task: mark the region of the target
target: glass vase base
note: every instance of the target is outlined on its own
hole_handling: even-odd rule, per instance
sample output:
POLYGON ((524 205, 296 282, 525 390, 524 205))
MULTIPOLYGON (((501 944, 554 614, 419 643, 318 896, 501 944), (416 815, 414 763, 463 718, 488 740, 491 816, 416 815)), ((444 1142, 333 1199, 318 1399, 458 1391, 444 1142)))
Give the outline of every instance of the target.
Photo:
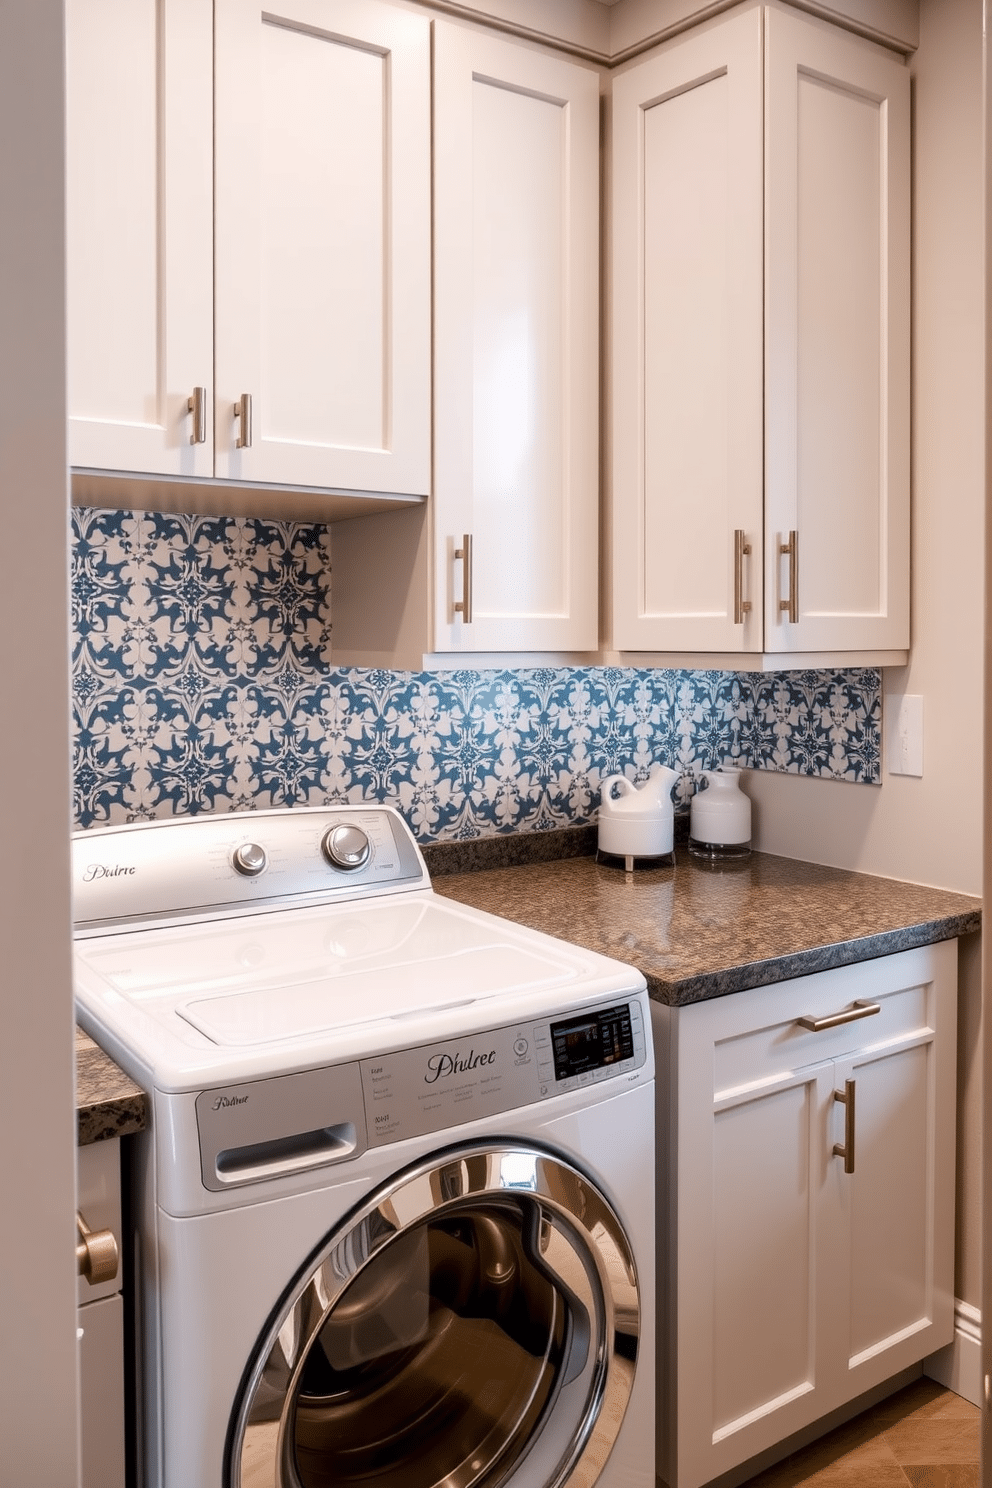
POLYGON ((729 844, 711 843, 701 841, 690 836, 688 842, 688 850, 692 856, 710 861, 720 861, 747 858, 751 852, 751 845, 750 841, 729 844))

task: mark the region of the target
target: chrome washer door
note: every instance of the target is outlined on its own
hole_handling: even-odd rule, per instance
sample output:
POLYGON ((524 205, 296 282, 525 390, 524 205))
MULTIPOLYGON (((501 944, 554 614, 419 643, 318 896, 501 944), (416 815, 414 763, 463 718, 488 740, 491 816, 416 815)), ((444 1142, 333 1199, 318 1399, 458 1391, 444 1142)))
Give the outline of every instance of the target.
POLYGON ((593 1487, 617 1437, 631 1391, 641 1322, 635 1261, 618 1217, 595 1185, 568 1162, 536 1147, 507 1144, 454 1148, 397 1177, 332 1234, 301 1276, 258 1347, 231 1424, 227 1484, 234 1488, 495 1488, 593 1487))

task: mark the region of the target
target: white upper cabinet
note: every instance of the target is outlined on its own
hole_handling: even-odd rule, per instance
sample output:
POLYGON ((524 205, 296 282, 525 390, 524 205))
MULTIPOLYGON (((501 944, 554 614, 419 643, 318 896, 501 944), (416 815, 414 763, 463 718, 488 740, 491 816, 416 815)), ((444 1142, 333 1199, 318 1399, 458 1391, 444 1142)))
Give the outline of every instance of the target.
POLYGON ((298 487, 425 496, 430 488, 430 24, 426 17, 370 0, 295 0, 265 12, 250 0, 103 0, 99 6, 68 0, 70 457, 76 467, 298 487))
POLYGON ((457 23, 434 22, 434 495, 428 509, 343 521, 334 525, 334 656, 339 663, 420 668, 470 653, 501 665, 507 657, 594 653, 598 644, 599 402, 599 74, 594 68, 457 23))
POLYGON ((697 654, 711 665, 717 652, 751 665, 900 660, 909 640, 909 76, 906 68, 877 47, 773 7, 756 6, 661 49, 613 80, 613 643, 620 650, 697 654))
POLYGON ((598 213, 599 79, 595 69, 440 21, 435 26, 435 467, 433 648, 440 651, 593 650, 598 642, 598 213), (469 535, 469 556, 457 557, 469 535))
POLYGON ((67 201, 69 458, 71 465, 204 478, 213 474, 212 179, 212 7, 209 0, 100 0, 67 0, 67 201), (199 387, 201 441, 191 443, 195 421, 188 404, 199 387))
POLYGON ((762 215, 761 12, 755 9, 669 48, 615 79, 613 89, 614 232, 613 255, 613 427, 615 594, 615 642, 620 648, 707 650, 756 647, 761 632, 760 562, 744 565, 750 609, 736 626, 733 612, 735 531, 760 544, 763 500, 762 403, 762 215))
POLYGON ((766 15, 766 532, 765 646, 774 651, 907 647, 909 642, 910 82, 907 67, 844 35, 773 10, 766 15), (798 536, 798 557, 781 554, 793 531, 798 536), (793 573, 799 594, 791 616, 787 608, 793 573))
POLYGON ((216 474, 227 479, 426 495, 430 487, 430 30, 427 18, 366 0, 291 0, 263 10, 256 0, 216 0, 216 474))

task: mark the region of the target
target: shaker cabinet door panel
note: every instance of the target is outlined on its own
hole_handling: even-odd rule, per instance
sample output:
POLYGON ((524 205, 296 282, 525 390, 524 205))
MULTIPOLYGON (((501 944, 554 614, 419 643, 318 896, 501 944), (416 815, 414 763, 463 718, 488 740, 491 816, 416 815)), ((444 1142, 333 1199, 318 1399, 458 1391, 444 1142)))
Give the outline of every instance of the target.
POLYGON ((909 74, 906 67, 844 36, 770 9, 766 19, 766 122, 768 146, 766 184, 766 648, 776 651, 908 646, 909 520, 909 74), (782 554, 792 532, 797 534, 798 554, 782 554))
POLYGON ((613 329, 614 643, 622 649, 742 650, 760 646, 762 507, 762 136, 760 9, 754 9, 706 33, 683 41, 613 80, 614 235, 613 240, 613 329))
POLYGON ((708 1450, 742 1435, 751 1442, 751 1453, 804 1424, 809 1414, 800 1402, 817 1387, 814 1308, 822 1169, 821 1112, 829 1078, 828 1065, 773 1082, 744 1096, 732 1095, 715 1102, 713 1119, 714 1257, 713 1395, 708 1450))
POLYGON ((599 80, 595 70, 443 22, 435 23, 435 374, 434 645, 439 651, 593 650, 598 641, 598 225, 599 80), (458 557, 466 533, 471 537, 470 558, 458 557), (463 607, 470 586, 470 620, 463 607))
POLYGON ((825 1182, 824 1114, 832 1087, 832 1064, 826 1063, 713 1091, 713 1043, 681 1042, 679 1082, 708 1081, 711 1092, 706 1115, 700 1098, 697 1112, 679 1123, 678 1286, 680 1300, 675 1379, 693 1405, 678 1414, 678 1484, 701 1484, 814 1420, 823 1385, 816 1302, 823 1290, 821 1241, 825 1182))
POLYGON ((69 0, 66 7, 67 169, 67 251, 69 456, 71 465, 203 478, 213 474, 212 411, 212 8, 209 0, 105 0, 99 5, 69 0), (188 405, 196 387, 202 389, 202 441, 192 442, 195 421, 188 405))
POLYGON ((953 1264, 953 1165, 934 1162, 933 1153, 948 1152, 947 1125, 954 1117, 939 1098, 954 1070, 947 1068, 950 1051, 932 1028, 917 1039, 873 1049, 838 1067, 838 1087, 853 1079, 856 1092, 856 1171, 842 1185, 851 1275, 843 1293, 849 1297, 841 1374, 861 1391, 919 1359, 927 1334, 949 1331, 954 1303, 947 1283, 953 1264))
POLYGON ((426 495, 430 486, 430 94, 429 23, 425 18, 364 0, 294 0, 263 12, 253 0, 218 0, 216 30, 216 215, 217 475, 230 479, 426 495))

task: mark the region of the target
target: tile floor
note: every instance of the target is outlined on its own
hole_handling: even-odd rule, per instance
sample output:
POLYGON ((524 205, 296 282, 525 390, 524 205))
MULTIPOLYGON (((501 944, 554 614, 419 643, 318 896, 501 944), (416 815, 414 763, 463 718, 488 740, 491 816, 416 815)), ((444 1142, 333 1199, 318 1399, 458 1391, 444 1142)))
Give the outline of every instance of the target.
POLYGON ((980 1488, 980 1410, 930 1379, 923 1377, 789 1458, 749 1480, 745 1488, 793 1488, 806 1484, 824 1488, 962 1488, 980 1488))

